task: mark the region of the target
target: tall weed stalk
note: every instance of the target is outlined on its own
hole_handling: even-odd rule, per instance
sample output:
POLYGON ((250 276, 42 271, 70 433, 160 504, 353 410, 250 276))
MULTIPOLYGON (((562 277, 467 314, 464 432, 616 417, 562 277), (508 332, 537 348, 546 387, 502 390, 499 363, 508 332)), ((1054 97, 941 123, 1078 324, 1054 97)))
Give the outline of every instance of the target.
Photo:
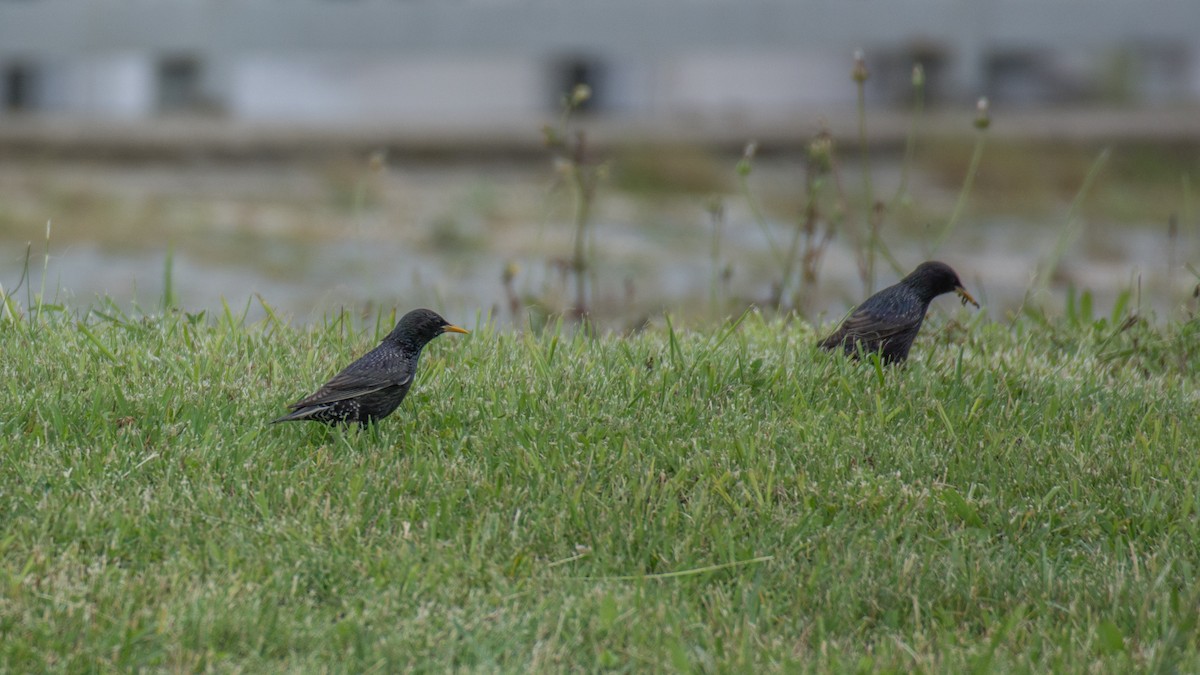
POLYGON ((543 126, 544 142, 555 154, 555 160, 571 190, 574 201, 572 253, 568 268, 574 283, 575 295, 574 303, 567 314, 582 324, 586 324, 590 313, 588 282, 591 265, 589 246, 590 226, 597 185, 605 173, 605 167, 593 161, 589 155, 585 131, 573 129, 571 123, 573 114, 591 97, 590 87, 580 84, 563 99, 563 109, 557 126, 543 126))

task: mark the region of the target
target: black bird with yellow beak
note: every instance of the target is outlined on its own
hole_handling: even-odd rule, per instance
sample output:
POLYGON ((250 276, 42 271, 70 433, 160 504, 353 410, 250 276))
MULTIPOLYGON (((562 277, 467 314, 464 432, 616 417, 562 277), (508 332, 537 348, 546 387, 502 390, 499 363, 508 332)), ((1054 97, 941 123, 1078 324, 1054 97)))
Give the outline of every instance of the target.
POLYGON ((923 263, 896 284, 873 295, 855 309, 835 332, 820 342, 819 347, 829 350, 840 348, 850 355, 878 352, 884 363, 897 363, 905 361, 926 315, 929 306, 934 297, 953 291, 959 295, 964 305, 969 302, 979 308, 978 303, 965 289, 955 271, 943 262, 929 261, 923 263))
POLYGON ((271 422, 310 420, 333 425, 356 422, 364 427, 388 416, 399 406, 411 387, 421 351, 426 344, 443 333, 449 332, 467 334, 466 330, 451 324, 433 310, 417 309, 405 314, 378 346, 338 373, 313 394, 289 406, 292 412, 271 422))

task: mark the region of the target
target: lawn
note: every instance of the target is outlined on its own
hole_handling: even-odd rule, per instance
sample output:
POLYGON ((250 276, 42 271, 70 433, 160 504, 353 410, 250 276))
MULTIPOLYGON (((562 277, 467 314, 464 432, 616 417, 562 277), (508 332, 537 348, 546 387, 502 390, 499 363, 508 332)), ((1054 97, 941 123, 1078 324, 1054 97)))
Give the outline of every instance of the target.
POLYGON ((661 318, 643 333, 589 337, 553 326, 539 333, 499 331, 472 317, 447 317, 474 333, 441 337, 426 349, 413 391, 396 414, 367 432, 268 422, 391 329, 392 316, 363 320, 343 315, 306 329, 273 319, 249 325, 236 314, 131 316, 105 305, 85 314, 20 308, 10 299, 0 319, 0 671, 306 671, 495 670, 511 672, 613 671, 1200 671, 1200 321, 988 319, 964 310, 929 321, 906 367, 887 369, 814 350, 818 331, 804 322, 751 315, 719 325, 679 327, 661 318))

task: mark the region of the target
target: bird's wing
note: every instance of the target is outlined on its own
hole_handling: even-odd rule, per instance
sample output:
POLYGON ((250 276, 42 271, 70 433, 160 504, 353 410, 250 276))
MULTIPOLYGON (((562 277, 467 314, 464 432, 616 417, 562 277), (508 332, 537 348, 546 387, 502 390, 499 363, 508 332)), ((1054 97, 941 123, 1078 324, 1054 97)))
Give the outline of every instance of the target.
POLYGON ((412 380, 412 372, 407 373, 400 377, 373 376, 347 370, 338 374, 313 394, 289 406, 289 409, 295 410, 306 407, 328 404, 343 400, 355 398, 389 388, 409 384, 412 380))
POLYGON ((864 308, 854 312, 843 324, 842 329, 847 334, 863 340, 881 340, 910 331, 922 318, 919 314, 916 319, 906 316, 898 316, 894 314, 881 314, 864 308))
POLYGON ((918 326, 923 318, 923 313, 917 313, 914 318, 903 313, 881 312, 871 307, 861 306, 850 314, 836 331, 820 343, 821 347, 828 349, 842 345, 848 341, 855 342, 880 342, 892 337, 911 331, 918 326))

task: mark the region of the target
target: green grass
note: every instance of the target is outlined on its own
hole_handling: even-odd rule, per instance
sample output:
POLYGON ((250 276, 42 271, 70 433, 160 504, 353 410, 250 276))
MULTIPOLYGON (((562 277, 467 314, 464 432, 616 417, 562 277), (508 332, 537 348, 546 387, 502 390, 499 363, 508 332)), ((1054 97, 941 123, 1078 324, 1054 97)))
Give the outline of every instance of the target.
POLYGON ((79 321, 52 309, 16 320, 0 315, 0 636, 0 671, 194 670, 295 671, 499 670, 842 671, 1195 671, 1200 668, 1200 469, 1199 324, 986 322, 977 314, 928 324, 907 367, 885 370, 815 351, 811 326, 750 316, 739 324, 691 331, 661 327, 628 338, 499 333, 483 326, 469 336, 443 336, 427 348, 414 391, 395 415, 365 433, 265 423, 371 344, 390 319, 363 327, 344 317, 308 330, 274 322, 248 326, 235 317, 126 317, 108 309, 79 321))

